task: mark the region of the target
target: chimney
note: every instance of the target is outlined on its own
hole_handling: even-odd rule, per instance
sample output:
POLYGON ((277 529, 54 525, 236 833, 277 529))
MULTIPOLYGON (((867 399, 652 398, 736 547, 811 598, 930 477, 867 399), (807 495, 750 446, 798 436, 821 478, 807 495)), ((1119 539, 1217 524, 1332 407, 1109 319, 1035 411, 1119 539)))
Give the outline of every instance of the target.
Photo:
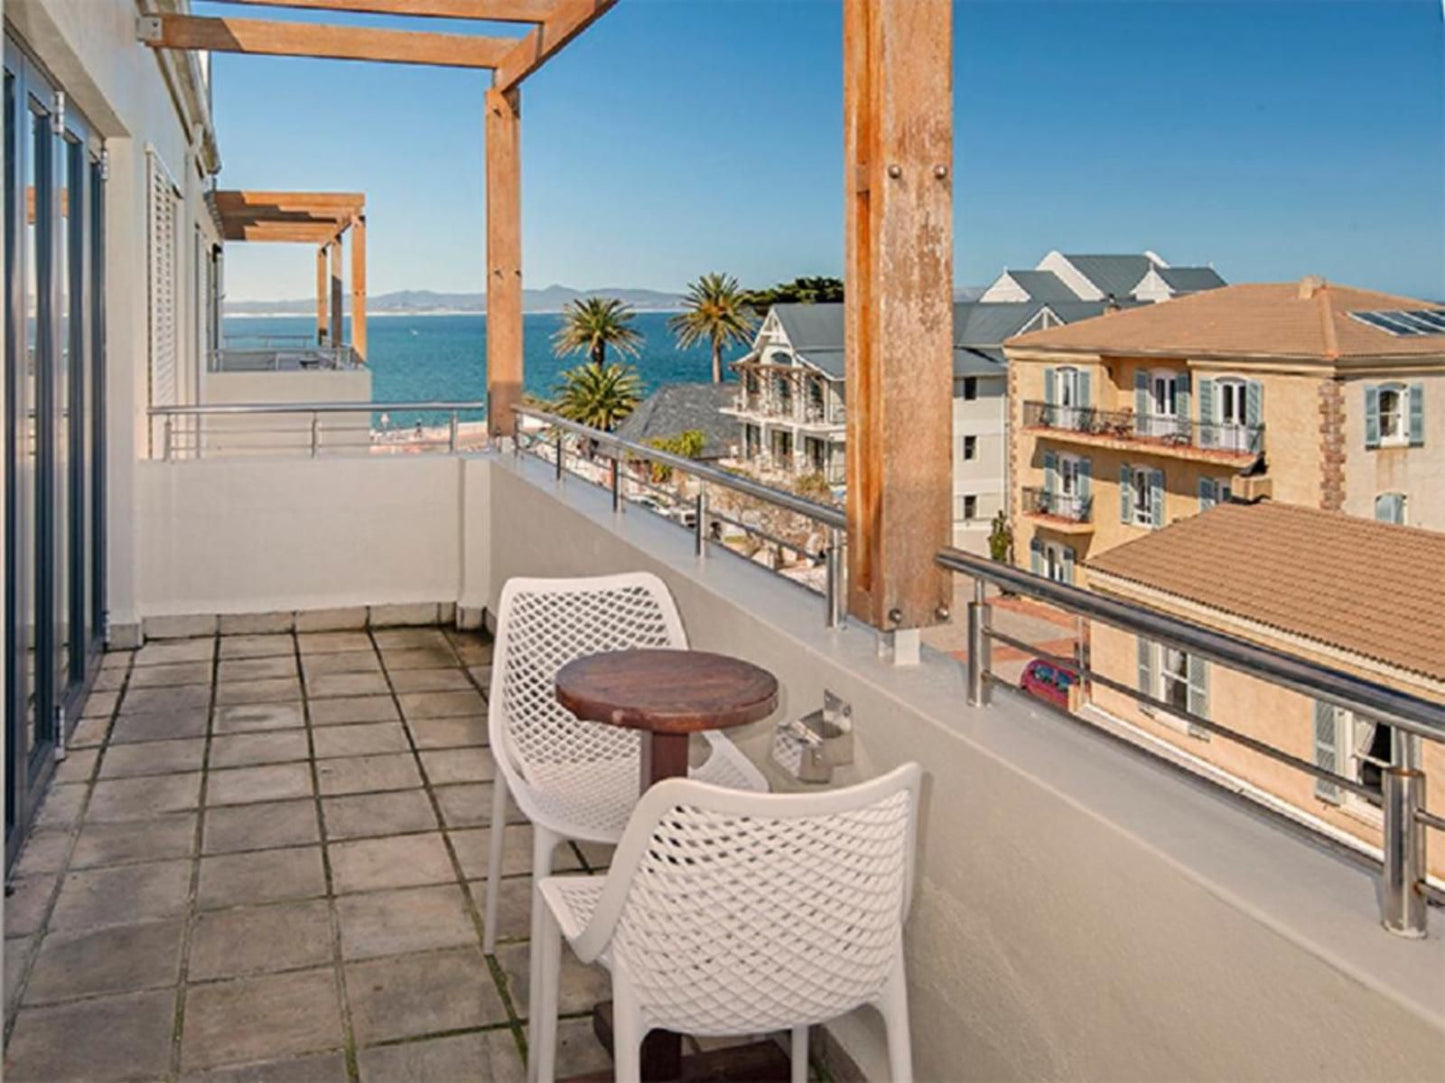
POLYGON ((1307 275, 1300 280, 1298 288, 1298 297, 1302 300, 1312 299, 1318 292, 1327 286, 1327 282, 1322 276, 1314 275, 1307 275))

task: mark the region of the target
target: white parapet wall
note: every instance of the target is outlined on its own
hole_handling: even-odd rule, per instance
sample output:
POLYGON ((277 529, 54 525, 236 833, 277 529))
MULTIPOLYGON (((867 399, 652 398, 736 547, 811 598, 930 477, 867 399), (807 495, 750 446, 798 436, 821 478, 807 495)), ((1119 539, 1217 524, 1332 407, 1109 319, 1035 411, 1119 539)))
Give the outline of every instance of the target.
POLYGON ((478 609, 485 604, 490 541, 487 490, 490 464, 482 458, 434 455, 235 459, 138 463, 138 618, 320 610, 417 603, 450 603, 478 609))

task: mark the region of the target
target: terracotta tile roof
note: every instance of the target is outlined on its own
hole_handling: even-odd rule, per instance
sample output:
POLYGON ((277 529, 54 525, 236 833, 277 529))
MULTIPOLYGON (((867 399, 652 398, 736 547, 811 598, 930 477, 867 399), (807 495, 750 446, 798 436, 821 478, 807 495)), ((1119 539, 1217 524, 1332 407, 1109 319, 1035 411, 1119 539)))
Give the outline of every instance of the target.
POLYGON ((1265 501, 1254 505, 1225 504, 1109 550, 1088 561, 1088 568, 1435 680, 1445 680, 1445 608, 1438 593, 1445 580, 1445 533, 1392 525, 1309 508, 1265 501))
POLYGON ((1192 357, 1268 357, 1322 359, 1412 356, 1445 360, 1445 335, 1397 336, 1354 319, 1349 313, 1359 311, 1432 309, 1441 307, 1424 301, 1305 279, 1297 283, 1242 284, 1209 290, 1161 303, 1106 314, 1097 318, 1017 336, 1004 343, 1007 347, 1048 349, 1069 352, 1192 357))

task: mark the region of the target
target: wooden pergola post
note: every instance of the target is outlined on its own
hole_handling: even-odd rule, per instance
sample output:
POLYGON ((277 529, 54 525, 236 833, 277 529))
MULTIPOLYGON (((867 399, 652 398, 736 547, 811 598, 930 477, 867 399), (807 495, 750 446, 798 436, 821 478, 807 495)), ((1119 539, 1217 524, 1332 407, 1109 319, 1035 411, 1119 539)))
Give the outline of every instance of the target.
POLYGON ((336 347, 343 345, 344 339, 342 260, 343 256, 341 236, 339 235, 329 243, 330 257, 330 288, 331 310, 331 344, 336 347))
POLYGON ((951 3, 947 0, 844 0, 845 176, 848 597, 850 614, 886 632, 912 630, 946 620, 950 598, 950 577, 934 563, 937 551, 950 542, 952 329, 952 166, 951 3))
POLYGON ((485 129, 486 159, 487 375, 488 427, 491 437, 509 436, 515 433, 515 417, 511 409, 522 401, 523 361, 520 177, 519 90, 500 91, 494 87, 487 91, 485 129))
POLYGON ((329 329, 327 302, 327 288, 328 276, 327 259, 328 251, 327 246, 323 245, 317 249, 316 268, 316 333, 318 345, 328 345, 329 329))
POLYGON ((350 228, 351 240, 351 345, 359 362, 364 363, 367 355, 366 292, 366 220, 364 215, 353 217, 350 228))

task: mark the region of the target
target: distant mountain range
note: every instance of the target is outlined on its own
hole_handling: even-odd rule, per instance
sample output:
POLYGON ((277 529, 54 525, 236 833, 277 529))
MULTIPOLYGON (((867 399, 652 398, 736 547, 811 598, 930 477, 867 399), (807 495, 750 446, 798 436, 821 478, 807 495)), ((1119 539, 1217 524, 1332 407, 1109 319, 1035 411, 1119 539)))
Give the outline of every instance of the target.
MULTIPOLYGON (((677 294, 644 289, 624 288, 604 288, 580 290, 554 283, 544 289, 523 289, 523 307, 526 312, 560 312, 567 303, 587 296, 600 296, 622 300, 639 311, 659 311, 678 310, 683 298, 677 294)), ((486 311, 486 293, 446 293, 423 290, 406 290, 367 297, 367 311, 371 314, 482 313, 486 311)), ((225 311, 228 315, 312 314, 315 310, 315 298, 293 300, 226 302, 225 311)))

